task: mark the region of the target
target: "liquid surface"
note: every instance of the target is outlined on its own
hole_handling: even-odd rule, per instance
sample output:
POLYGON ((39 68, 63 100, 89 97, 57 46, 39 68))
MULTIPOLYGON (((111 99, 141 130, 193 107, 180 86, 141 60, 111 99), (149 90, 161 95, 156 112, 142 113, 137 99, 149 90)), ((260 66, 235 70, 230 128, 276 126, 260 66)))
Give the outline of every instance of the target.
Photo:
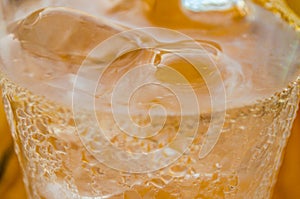
MULTIPOLYGON (((155 65, 148 68, 148 72, 139 75, 140 79, 151 78, 162 84, 171 83, 181 84, 180 75, 184 76, 187 81, 196 83, 203 89, 196 93, 201 100, 203 110, 210 105, 210 97, 207 90, 207 81, 215 81, 214 90, 220 89, 222 83, 225 87, 227 98, 226 102, 228 107, 235 107, 253 103, 283 89, 289 82, 294 81, 299 73, 299 35, 290 27, 286 23, 259 7, 249 4, 250 11, 249 16, 241 19, 231 18, 223 20, 224 24, 218 24, 208 28, 205 23, 182 17, 177 23, 183 22, 186 27, 180 27, 176 28, 194 39, 204 51, 187 55, 200 63, 196 66, 186 63, 182 65, 184 60, 177 56, 185 56, 182 47, 186 41, 184 37, 173 40, 157 39, 150 50, 137 50, 116 58, 106 75, 115 79, 105 78, 103 85, 112 88, 121 75, 120 70, 127 71, 143 64, 155 65), (216 82, 213 78, 217 72, 220 72, 224 82, 216 82), (167 64, 175 70, 176 75, 166 68, 157 66, 167 64), (169 53, 163 52, 163 48, 170 48, 169 53), (201 68, 200 74, 194 68, 201 68), (201 58, 197 58, 200 53, 201 58), (175 52, 179 55, 174 56, 175 52)), ((155 4, 150 13, 145 7, 150 2, 142 1, 133 8, 128 8, 116 0, 116 3, 103 8, 100 13, 108 15, 110 19, 103 17, 96 19, 73 10, 62 8, 49 8, 37 11, 10 28, 11 34, 2 40, 1 59, 5 67, 4 72, 9 74, 15 81, 35 92, 55 101, 65 104, 70 104, 72 100, 72 92, 75 79, 79 76, 78 71, 83 61, 85 67, 92 68, 86 70, 87 77, 81 77, 81 90, 87 92, 91 83, 89 78, 96 72, 106 68, 98 65, 95 71, 93 67, 100 61, 95 57, 86 57, 89 52, 108 38, 129 28, 156 25, 154 17, 161 16, 161 21, 165 15, 160 14, 164 8, 165 4, 155 4), (140 4, 142 9, 142 13, 136 13, 140 4), (138 16, 139 20, 132 16, 135 12, 138 16), (126 16, 121 15, 126 9, 126 16)), ((112 43, 111 46, 126 45, 130 42, 135 42, 136 48, 144 48, 145 42, 153 36, 130 35, 123 43, 112 43)), ((100 88, 94 93, 89 95, 102 96, 112 91, 104 91, 100 88)), ((163 26, 169 28, 171 22, 163 26)), ((98 104, 103 104, 100 98, 98 104)), ((152 93, 146 94, 149 98, 152 93)), ((167 34, 160 37, 168 37, 167 34)), ((120 42, 116 40, 112 42, 120 42)))

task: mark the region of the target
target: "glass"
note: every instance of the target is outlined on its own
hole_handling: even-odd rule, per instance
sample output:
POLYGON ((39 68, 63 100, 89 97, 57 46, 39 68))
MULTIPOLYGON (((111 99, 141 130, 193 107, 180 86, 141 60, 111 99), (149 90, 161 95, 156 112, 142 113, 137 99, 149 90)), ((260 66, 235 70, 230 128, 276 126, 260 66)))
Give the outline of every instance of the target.
POLYGON ((267 4, 268 8, 276 10, 285 21, 250 0, 220 9, 200 10, 185 6, 184 1, 127 0, 109 1, 10 1, 3 0, 1 5, 5 20, 7 33, 0 43, 1 84, 3 88, 3 99, 20 164, 23 170, 25 184, 29 198, 269 198, 280 166, 282 152, 288 138, 299 100, 299 36, 295 29, 297 25, 292 15, 285 15, 286 11, 276 4, 267 4))
POLYGON ((18 164, 17 156, 13 152, 13 142, 11 136, 5 116, 2 101, 2 97, 0 97, 1 102, 0 103, 0 138, 1 136, 0 143, 0 193, 1 197, 6 199, 15 198, 26 198, 26 195, 23 183, 22 182, 22 174, 18 164))
MULTIPOLYGON (((22 175, 19 167, 17 158, 13 151, 13 143, 7 122, 5 116, 2 100, 2 95, 0 90, 0 148, 0 193, 1 197, 6 199, 13 198, 25 198, 26 196, 25 190, 22 181, 22 175)), ((3 28, 3 24, 2 13, 0 13, 0 38, 4 36, 3 28)))
MULTIPOLYGON (((274 199, 286 198, 288 199, 299 198, 300 196, 299 184, 298 181, 300 174, 299 168, 300 164, 300 155, 299 157, 300 145, 297 143, 300 138, 300 110, 299 108, 296 120, 295 118, 293 129, 286 148, 283 162, 278 176, 278 180, 275 187, 274 192, 274 199)), ((289 7, 296 13, 299 18, 300 15, 300 1, 294 0, 287 0, 286 2, 289 7)))
POLYGON ((298 169, 300 164, 299 149, 298 141, 300 137, 300 110, 298 110, 298 113, 293 126, 291 135, 289 139, 288 144, 285 150, 285 154, 283 163, 280 169, 277 182, 274 190, 273 199, 279 199, 284 198, 289 199, 298 198, 300 195, 300 191, 298 188, 299 184, 298 182, 298 178, 300 175, 300 173, 298 169))

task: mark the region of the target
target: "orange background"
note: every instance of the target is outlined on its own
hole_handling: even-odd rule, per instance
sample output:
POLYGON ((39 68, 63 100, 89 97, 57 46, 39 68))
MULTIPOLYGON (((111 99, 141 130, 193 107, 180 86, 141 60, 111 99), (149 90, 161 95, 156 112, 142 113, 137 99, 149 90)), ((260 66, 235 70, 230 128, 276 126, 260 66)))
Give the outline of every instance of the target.
MULTIPOLYGON (((300 109, 298 112, 298 116, 295 121, 290 139, 287 147, 285 156, 283 164, 279 174, 279 178, 274 190, 274 194, 273 199, 300 199, 300 109)), ((4 173, 0 179, 0 198, 5 199, 22 199, 26 198, 24 187, 22 183, 20 169, 19 169, 16 156, 13 153, 10 159, 9 157, 7 164, 7 168, 4 173)), ((7 123, 6 123, 1 101, 0 104, 0 158, 3 154, 12 143, 7 123)), ((300 16, 300 0, 286 0, 290 7, 300 16)), ((1 177, 1 170, 0 175, 1 177)))

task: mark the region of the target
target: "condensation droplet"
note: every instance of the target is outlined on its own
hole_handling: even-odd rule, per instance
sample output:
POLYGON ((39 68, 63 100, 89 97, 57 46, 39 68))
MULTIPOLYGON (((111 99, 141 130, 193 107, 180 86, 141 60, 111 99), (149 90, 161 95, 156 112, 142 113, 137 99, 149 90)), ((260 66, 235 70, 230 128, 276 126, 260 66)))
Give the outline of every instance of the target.
POLYGON ((173 177, 169 175, 162 175, 161 178, 162 181, 166 184, 170 183, 173 179, 173 177))
POLYGON ((156 187, 160 189, 162 189, 165 185, 164 181, 158 178, 153 178, 155 179, 152 179, 148 182, 151 184, 156 187))
POLYGON ((222 167, 223 166, 219 163, 216 163, 215 165, 217 169, 221 169, 222 167))
POLYGON ((183 165, 174 165, 176 166, 172 166, 170 169, 170 173, 175 177, 181 177, 185 176, 185 175, 187 171, 187 167, 183 165))

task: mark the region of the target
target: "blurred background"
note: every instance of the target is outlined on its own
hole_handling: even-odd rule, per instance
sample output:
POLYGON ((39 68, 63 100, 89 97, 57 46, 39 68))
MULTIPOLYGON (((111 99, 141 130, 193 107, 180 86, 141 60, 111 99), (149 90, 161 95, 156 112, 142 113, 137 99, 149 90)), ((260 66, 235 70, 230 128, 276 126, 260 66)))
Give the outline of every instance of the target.
MULTIPOLYGON (((14 153, 12 145, 12 140, 6 120, 5 115, 3 110, 3 106, 1 96, 0 99, 0 199, 25 199, 26 195, 23 183, 22 182, 22 174, 18 164, 16 156, 14 153)), ((274 194, 273 199, 300 199, 300 130, 300 111, 299 109, 298 114, 293 127, 292 132, 287 148, 286 148, 284 160, 280 171, 278 181, 274 189, 274 194)), ((300 17, 300 0, 286 0, 286 2, 293 11, 300 17)))

